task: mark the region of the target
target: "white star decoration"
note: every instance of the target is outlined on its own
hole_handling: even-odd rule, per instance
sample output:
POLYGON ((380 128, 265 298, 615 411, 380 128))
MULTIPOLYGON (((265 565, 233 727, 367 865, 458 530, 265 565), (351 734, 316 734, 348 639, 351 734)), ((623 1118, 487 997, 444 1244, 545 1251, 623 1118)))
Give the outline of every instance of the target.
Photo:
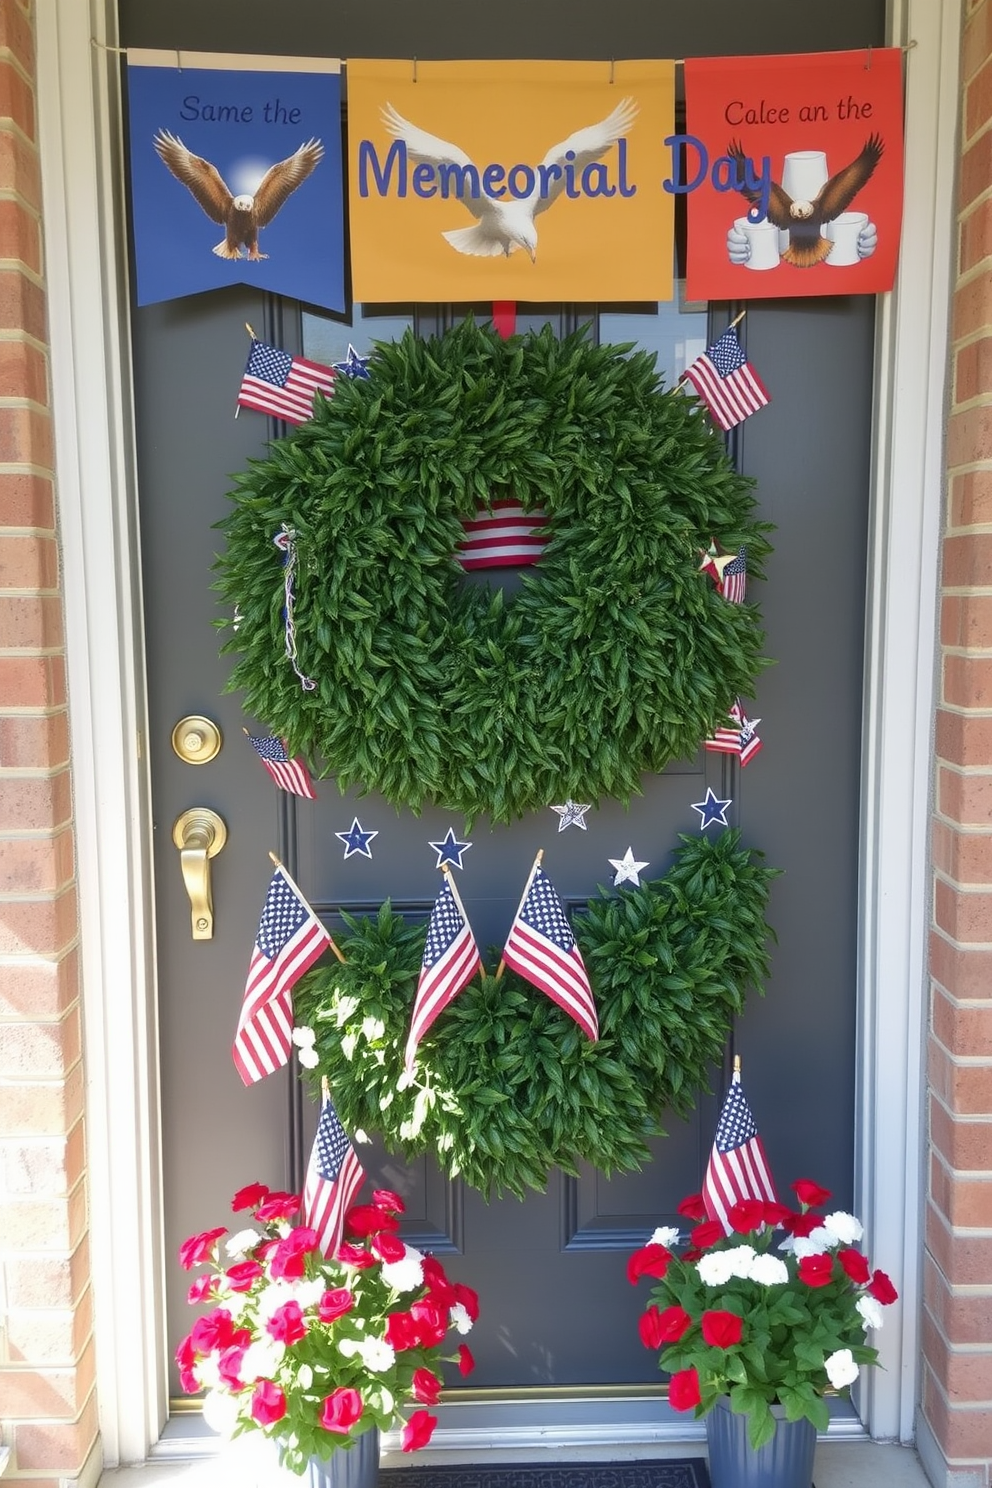
POLYGON ((613 882, 615 887, 625 882, 629 882, 636 886, 640 886, 639 870, 648 867, 648 861, 637 861, 633 859, 632 847, 629 846, 622 860, 608 860, 616 872, 613 882))
POLYGON ((589 803, 585 804, 580 804, 568 799, 564 805, 554 805, 549 808, 559 815, 560 819, 558 830, 559 834, 569 827, 575 825, 583 830, 587 830, 587 824, 584 818, 585 813, 591 808, 589 803))

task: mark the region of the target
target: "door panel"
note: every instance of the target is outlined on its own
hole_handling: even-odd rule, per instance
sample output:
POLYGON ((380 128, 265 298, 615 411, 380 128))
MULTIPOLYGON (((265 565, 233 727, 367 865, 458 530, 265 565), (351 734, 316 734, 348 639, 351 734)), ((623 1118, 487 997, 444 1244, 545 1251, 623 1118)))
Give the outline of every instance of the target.
MULTIPOLYGON (((270 427, 255 413, 234 418, 234 399, 247 349, 244 322, 287 350, 302 349, 299 307, 233 289, 134 312, 134 361, 155 825, 167 1255, 185 1234, 218 1222, 233 1189, 257 1177, 275 1186, 299 1180, 315 1121, 293 1071, 243 1089, 229 1054, 273 848, 333 928, 341 909, 373 909, 388 895, 404 914, 425 919, 439 883, 428 841, 463 823, 445 812, 399 813, 374 797, 341 796, 328 780, 314 805, 276 793, 240 731, 262 729, 224 689, 228 666, 218 656, 211 568, 231 475, 264 450, 270 427), (189 805, 210 805, 226 820, 231 837, 214 868, 215 939, 194 944, 171 823, 189 805), (208 766, 183 765, 168 746, 175 721, 194 711, 215 718, 224 732, 224 749, 208 766), (344 859, 337 837, 355 815, 377 831, 372 859, 344 859)), ((766 749, 742 774, 723 757, 702 755, 649 780, 628 814, 614 802, 589 815, 589 831, 558 834, 550 811, 504 829, 477 823, 458 884, 481 946, 503 940, 537 847, 563 897, 579 908, 630 844, 655 874, 667 868, 679 833, 698 829, 692 806, 708 784, 733 800, 746 839, 786 872, 773 888, 770 916, 779 937, 766 998, 753 998, 736 1034, 748 1093, 781 1185, 808 1172, 849 1206, 852 1186, 859 758, 873 311, 870 300, 763 302, 745 321, 748 350, 774 399, 732 441, 742 469, 758 478, 761 514, 778 525, 761 601, 774 667, 762 676, 753 708, 766 749)), ((608 1179, 585 1167, 576 1179, 552 1173, 546 1194, 489 1203, 423 1159, 407 1168, 375 1143, 360 1154, 371 1178, 406 1195, 408 1238, 445 1255, 446 1267, 482 1292, 484 1310, 471 1344, 480 1364, 471 1384, 518 1387, 653 1382, 658 1372, 635 1332, 643 1297, 625 1283, 623 1253, 672 1216, 677 1199, 698 1186, 716 1119, 717 1095, 704 1097, 692 1122, 673 1122, 645 1172, 608 1179)), ((883 4, 844 0, 817 12, 779 0, 680 8, 664 16, 647 0, 622 0, 607 9, 577 0, 563 29, 560 5, 509 0, 497 10, 470 9, 450 0, 329 7, 307 0, 277 12, 261 0, 209 7, 189 1, 120 0, 123 45, 358 55, 381 54, 384 34, 394 55, 648 56, 852 46, 882 40, 883 4)), ((174 1343, 189 1326, 184 1274, 169 1264, 169 1337, 174 1343)), ((604 339, 629 339, 631 314, 604 322, 604 339)), ((644 343, 654 346, 662 317, 643 317, 644 343)), ((391 334, 373 322, 344 336, 391 334)))

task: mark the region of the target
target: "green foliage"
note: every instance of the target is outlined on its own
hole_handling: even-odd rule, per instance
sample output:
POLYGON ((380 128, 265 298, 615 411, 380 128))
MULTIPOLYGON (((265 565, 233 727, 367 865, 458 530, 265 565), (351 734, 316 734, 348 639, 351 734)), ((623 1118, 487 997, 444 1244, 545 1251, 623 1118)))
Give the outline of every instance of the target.
POLYGON ((425 801, 502 822, 563 799, 631 798, 641 775, 694 752, 738 694, 752 696, 763 640, 755 606, 728 604, 699 569, 699 554, 713 538, 728 552, 747 544, 749 572, 759 577, 768 546, 748 482, 734 471, 718 436, 691 397, 663 392, 650 354, 593 344, 582 331, 558 342, 549 329, 506 340, 468 320, 440 338, 378 344, 367 380, 339 378, 333 399, 319 400, 315 415, 237 477, 217 588, 239 621, 222 648, 237 657, 228 685, 244 691, 247 708, 347 789, 353 783, 417 811, 425 801), (549 512, 549 544, 509 607, 498 590, 466 582, 454 558, 461 522, 483 503, 509 497, 549 512), (318 685, 305 693, 284 654, 282 558, 272 541, 284 523, 297 532, 295 624, 301 670, 318 685))
POLYGON ((583 1160, 606 1172, 635 1170, 649 1159, 648 1137, 663 1134, 658 1117, 667 1108, 685 1117, 707 1080, 707 1066, 722 1056, 732 1017, 742 1010, 746 990, 766 977, 769 930, 764 917, 772 871, 730 831, 715 839, 683 837, 673 867, 664 878, 593 899, 573 927, 595 991, 601 1038, 593 1044, 555 1003, 514 973, 472 981, 443 1013, 420 1046, 413 1081, 403 1076, 403 1057, 422 956, 425 926, 408 926, 385 904, 375 919, 347 919, 349 933, 338 942, 346 961, 315 968, 294 989, 295 1022, 314 1028, 319 1065, 310 1074, 315 1086, 326 1075, 345 1129, 383 1132, 389 1148, 409 1157, 430 1151, 443 1168, 483 1192, 544 1190, 552 1166, 572 1173, 583 1160))

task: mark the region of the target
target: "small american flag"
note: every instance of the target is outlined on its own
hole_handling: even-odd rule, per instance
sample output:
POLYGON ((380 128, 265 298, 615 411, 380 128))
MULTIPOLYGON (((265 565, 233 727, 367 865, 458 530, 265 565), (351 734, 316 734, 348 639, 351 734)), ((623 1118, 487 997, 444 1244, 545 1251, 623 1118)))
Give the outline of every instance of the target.
POLYGON ((718 425, 725 431, 733 428, 770 401, 770 395, 747 360, 734 328, 730 327, 685 370, 684 377, 690 381, 718 425))
POLYGON ((364 1181, 365 1173, 338 1118, 330 1098, 324 1101, 304 1183, 302 1223, 317 1233, 321 1251, 325 1258, 333 1256, 341 1241, 345 1216, 364 1181))
POLYGON ((334 369, 289 354, 253 338, 247 365, 238 394, 237 404, 294 423, 300 423, 313 416, 315 394, 319 391, 328 396, 332 395, 335 375, 334 369))
POLYGON ((253 949, 233 1050, 233 1060, 245 1085, 254 1083, 288 1063, 292 1046, 293 1013, 290 989, 333 941, 284 868, 279 864, 270 882, 253 949))
POLYGON ((418 1045, 436 1019, 481 967, 479 952, 458 894, 448 873, 432 910, 405 1054, 405 1065, 408 1072, 413 1068, 418 1045))
POLYGON ((503 960, 523 977, 548 995, 575 1020, 591 1040, 598 1039, 598 1020, 591 984, 568 920, 556 890, 540 866, 536 866, 509 933, 503 952, 503 960))
POLYGON ((301 758, 290 759, 284 744, 280 739, 273 737, 248 736, 249 742, 258 754, 267 771, 278 787, 289 792, 312 800, 317 798, 306 766, 301 758))
POLYGON ((742 546, 737 555, 723 567, 723 576, 718 588, 727 601, 734 604, 741 604, 745 602, 747 571, 747 549, 742 546))
POLYGON ((466 519, 462 523, 465 535, 458 545, 456 556, 463 569, 471 570, 495 567, 533 565, 539 560, 545 544, 544 530, 548 519, 541 509, 526 513, 519 504, 510 500, 495 500, 491 509, 480 507, 474 519, 466 519))
POLYGON ((702 1195, 709 1218, 721 1222, 727 1235, 733 1232, 727 1214, 734 1204, 745 1199, 776 1201, 776 1194, 757 1127, 741 1087, 739 1073, 735 1070, 721 1113, 703 1185, 702 1195))
POLYGON ((715 729, 713 735, 704 741, 704 748, 711 752, 719 752, 739 756, 743 768, 760 751, 763 746, 755 731, 759 720, 749 720, 744 713, 738 698, 729 710, 732 726, 721 725, 715 729))

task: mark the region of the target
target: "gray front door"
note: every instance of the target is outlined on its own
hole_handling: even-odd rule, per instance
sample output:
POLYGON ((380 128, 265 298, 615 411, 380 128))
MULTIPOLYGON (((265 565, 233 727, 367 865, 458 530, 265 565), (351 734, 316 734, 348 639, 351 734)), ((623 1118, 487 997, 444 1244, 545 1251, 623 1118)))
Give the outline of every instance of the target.
MULTIPOLYGON (((276 1187, 297 1179, 314 1117, 301 1109, 294 1075, 277 1074, 246 1090, 232 1067, 230 1048, 274 849, 322 913, 376 906, 386 897, 425 917, 438 887, 430 841, 463 823, 442 812, 399 813, 375 798, 342 797, 328 780, 312 805, 275 792, 241 733, 265 731, 224 689, 228 665, 218 658, 211 570, 231 476, 262 451, 271 430, 259 414, 232 415, 246 349, 244 322, 287 350, 304 349, 301 307, 233 289, 134 312, 134 357, 156 855, 160 1030, 168 1256, 186 1233, 218 1223, 233 1190, 257 1177, 276 1187), (229 845, 213 865, 216 928, 213 940, 194 942, 172 826, 182 810, 208 805, 227 821, 229 845), (181 763, 168 743, 177 720, 192 713, 215 718, 225 735, 221 752, 206 766, 181 763), (373 859, 345 862, 336 836, 356 816, 380 833, 373 859)), ((736 458, 758 480, 761 515, 776 524, 775 549, 761 595, 773 667, 754 702, 766 748, 743 775, 705 754, 644 782, 645 797, 630 814, 606 802, 585 832, 557 836, 551 812, 493 831, 479 822, 459 885, 481 945, 503 939, 537 847, 563 896, 581 902, 629 845, 662 872, 708 780, 731 795, 746 839, 786 873, 774 888, 770 915, 778 936, 766 999, 753 1000, 736 1034, 749 1096, 780 1183, 812 1175, 849 1205, 852 1187, 858 791, 873 307, 868 300, 765 302, 747 314, 747 346, 774 400, 737 433, 736 458)), ((646 1172, 607 1181, 601 1174, 552 1175, 546 1194, 491 1202, 440 1175, 427 1159, 409 1169, 377 1148, 362 1155, 372 1177, 408 1195, 410 1231, 443 1251, 449 1272, 480 1290, 484 1311, 471 1342, 479 1364, 472 1386, 632 1384, 657 1380, 654 1358, 640 1347, 635 1322, 643 1300, 624 1278, 624 1253, 672 1216, 678 1198, 699 1186, 718 1107, 717 1096, 703 1098, 693 1122, 674 1122, 646 1172)), ((315 0, 276 13, 261 0, 211 6, 120 0, 123 45, 357 55, 680 56, 710 52, 831 48, 882 40, 882 5, 839 0, 825 16, 763 0, 746 9, 720 0, 720 28, 687 15, 662 21, 647 0, 597 7, 559 4, 505 5, 470 22, 455 3, 357 7, 342 21, 315 0)), ((187 1330, 186 1276, 169 1264, 169 1337, 187 1330)), ((630 310, 599 318, 601 339, 630 339, 630 310)), ((369 336, 368 324, 321 329, 307 319, 307 338, 369 336)), ((639 336, 649 343, 659 321, 643 307, 639 336)), ((725 325, 728 307, 713 307, 712 326, 725 325)))

